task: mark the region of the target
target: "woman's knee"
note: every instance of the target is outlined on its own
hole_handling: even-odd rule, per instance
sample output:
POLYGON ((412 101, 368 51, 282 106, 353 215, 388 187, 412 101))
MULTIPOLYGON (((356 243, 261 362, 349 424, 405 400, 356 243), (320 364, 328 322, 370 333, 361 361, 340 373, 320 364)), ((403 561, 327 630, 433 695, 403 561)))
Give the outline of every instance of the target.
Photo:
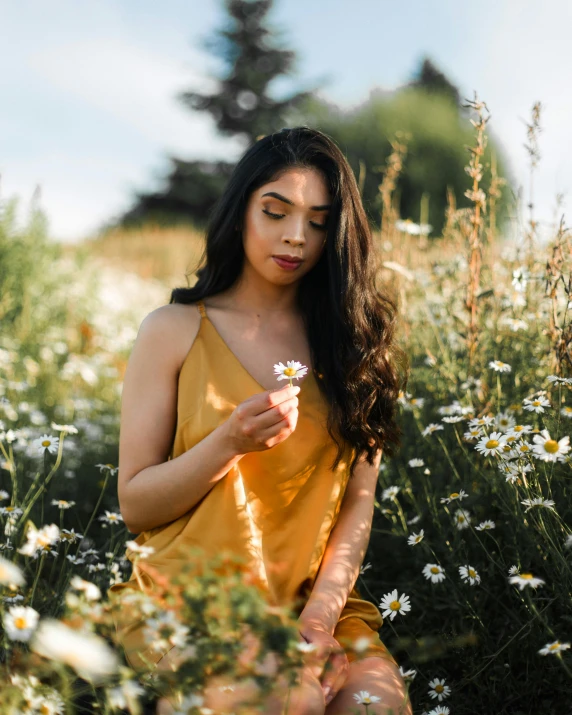
POLYGON ((317 677, 311 672, 309 668, 305 668, 301 673, 300 682, 291 688, 289 694, 284 701, 284 708, 282 712, 286 715, 324 715, 325 711, 325 700, 321 684, 317 677))

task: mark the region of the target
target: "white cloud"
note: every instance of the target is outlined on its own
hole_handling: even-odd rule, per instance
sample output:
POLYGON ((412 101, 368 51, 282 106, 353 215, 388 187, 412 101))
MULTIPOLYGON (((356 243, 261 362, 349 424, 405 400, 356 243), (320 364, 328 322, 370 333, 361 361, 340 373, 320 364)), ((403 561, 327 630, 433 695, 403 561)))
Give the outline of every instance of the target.
POLYGON ((177 92, 190 87, 200 92, 210 92, 216 89, 215 83, 189 67, 184 68, 170 58, 153 53, 147 49, 112 38, 93 38, 52 47, 31 54, 28 61, 30 66, 54 86, 67 92, 124 123, 131 130, 169 151, 185 149, 194 156, 210 157, 228 149, 229 142, 220 138, 214 130, 212 120, 187 109, 175 99, 177 92))

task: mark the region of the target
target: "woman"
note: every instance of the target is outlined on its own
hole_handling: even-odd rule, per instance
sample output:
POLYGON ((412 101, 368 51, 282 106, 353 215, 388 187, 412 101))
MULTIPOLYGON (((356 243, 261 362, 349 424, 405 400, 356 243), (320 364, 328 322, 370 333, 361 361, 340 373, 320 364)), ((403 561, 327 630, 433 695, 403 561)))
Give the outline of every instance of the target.
MULTIPOLYGON (((289 712, 345 713, 356 707, 355 693, 363 689, 382 700, 370 706, 369 713, 411 713, 397 664, 377 634, 383 622, 378 608, 362 598, 354 585, 368 545, 382 448, 391 457, 401 435, 393 417, 397 396, 407 381, 397 368, 407 364, 403 351, 394 344, 395 305, 376 290, 372 238, 352 169, 331 137, 307 127, 295 127, 260 138, 240 159, 211 217, 203 260, 194 287, 174 289, 170 302, 149 314, 142 322, 127 369, 123 388, 118 490, 121 511, 138 544, 155 548, 147 562, 164 573, 177 571, 177 550, 189 545, 202 547, 208 555, 229 547, 249 559, 267 587, 270 602, 297 608, 300 637, 315 644, 323 663, 319 669, 307 667, 290 703, 289 712), (279 387, 275 366, 294 359, 310 369, 300 371, 296 386, 279 387), (347 645, 366 637, 369 647, 359 660, 347 645), (333 668, 322 674, 327 659, 333 668)), ((117 627, 129 661, 136 666, 141 650, 161 668, 174 666, 185 654, 176 648, 158 655, 143 643, 140 623, 122 624, 117 627)), ((110 597, 140 587, 134 578, 110 588, 110 597)), ((265 711, 280 711, 278 700, 265 711)))

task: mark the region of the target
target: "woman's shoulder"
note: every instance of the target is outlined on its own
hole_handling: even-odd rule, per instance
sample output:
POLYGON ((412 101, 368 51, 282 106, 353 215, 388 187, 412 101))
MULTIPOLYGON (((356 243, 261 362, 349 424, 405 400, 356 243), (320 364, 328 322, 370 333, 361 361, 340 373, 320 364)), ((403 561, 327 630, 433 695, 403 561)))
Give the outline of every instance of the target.
POLYGON ((164 350, 171 351, 173 358, 180 368, 199 330, 201 317, 196 302, 185 304, 179 303, 165 304, 153 310, 143 318, 139 331, 144 331, 152 341, 157 341, 157 345, 161 345, 164 350))

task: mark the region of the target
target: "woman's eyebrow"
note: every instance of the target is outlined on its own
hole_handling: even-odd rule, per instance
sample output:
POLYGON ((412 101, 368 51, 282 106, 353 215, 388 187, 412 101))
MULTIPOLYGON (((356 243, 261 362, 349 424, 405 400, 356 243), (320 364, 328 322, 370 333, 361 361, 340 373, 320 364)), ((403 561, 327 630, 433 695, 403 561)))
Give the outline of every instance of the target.
MULTIPOLYGON (((266 196, 270 196, 280 200, 288 204, 293 206, 295 204, 290 200, 276 192, 271 191, 263 194, 261 198, 266 196)), ((322 211, 329 210, 331 207, 330 203, 325 205, 315 206, 311 206, 309 210, 322 211)))

